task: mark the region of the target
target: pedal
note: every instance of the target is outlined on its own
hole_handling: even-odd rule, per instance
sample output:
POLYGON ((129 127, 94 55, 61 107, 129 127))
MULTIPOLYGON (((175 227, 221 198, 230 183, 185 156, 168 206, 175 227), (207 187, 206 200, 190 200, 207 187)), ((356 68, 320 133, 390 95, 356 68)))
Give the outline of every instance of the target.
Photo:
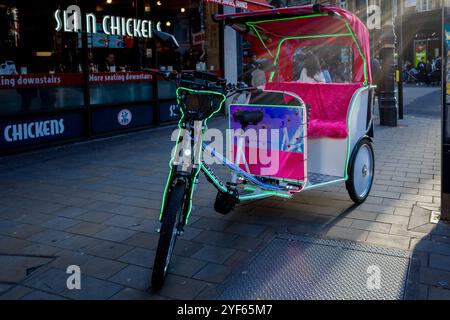
POLYGON ((236 190, 234 190, 233 194, 218 192, 214 206, 215 211, 223 215, 226 215, 230 213, 240 201, 239 202, 238 194, 236 190))

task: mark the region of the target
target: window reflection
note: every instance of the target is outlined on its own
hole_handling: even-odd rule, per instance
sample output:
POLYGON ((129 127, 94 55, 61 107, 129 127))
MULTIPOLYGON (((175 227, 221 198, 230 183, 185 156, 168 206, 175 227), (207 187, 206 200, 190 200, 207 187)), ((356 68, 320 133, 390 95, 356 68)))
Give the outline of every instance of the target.
POLYGON ((52 10, 58 9, 58 5, 69 5, 69 1, 24 2, 0 1, 0 66, 0 98, 2 102, 0 113, 7 113, 28 112, 82 106, 83 102, 81 51, 77 44, 77 38, 75 34, 65 33, 56 33, 51 22, 52 10))

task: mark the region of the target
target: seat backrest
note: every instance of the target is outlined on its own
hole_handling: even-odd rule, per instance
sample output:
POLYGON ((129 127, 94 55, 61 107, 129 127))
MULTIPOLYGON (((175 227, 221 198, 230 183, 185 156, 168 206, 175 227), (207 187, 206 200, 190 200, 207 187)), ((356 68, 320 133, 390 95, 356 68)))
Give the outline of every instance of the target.
POLYGON ((343 84, 337 83, 312 83, 290 82, 283 82, 279 83, 268 83, 265 88, 266 90, 283 91, 293 92, 302 98, 304 102, 310 106, 310 119, 331 120, 338 120, 345 121, 347 117, 349 105, 354 94, 363 85, 358 83, 343 84))

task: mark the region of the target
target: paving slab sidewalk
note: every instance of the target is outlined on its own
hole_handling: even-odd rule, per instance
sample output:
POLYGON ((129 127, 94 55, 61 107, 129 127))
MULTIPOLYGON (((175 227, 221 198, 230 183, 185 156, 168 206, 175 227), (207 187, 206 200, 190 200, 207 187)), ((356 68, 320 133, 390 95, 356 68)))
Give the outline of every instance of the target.
MULTIPOLYGON (((416 299, 450 299, 450 228, 448 224, 430 225, 429 220, 430 210, 438 210, 440 205, 440 119, 433 112, 425 113, 424 108, 436 108, 436 102, 432 103, 439 94, 434 88, 407 89, 407 115, 397 128, 376 127, 375 147, 376 157, 376 177, 373 190, 366 203, 353 208, 343 183, 300 194, 288 202, 277 199, 268 199, 240 206, 228 216, 217 215, 213 209, 215 190, 202 179, 194 200, 195 206, 186 234, 177 244, 175 255, 165 287, 157 294, 147 292, 156 245, 160 201, 164 187, 171 147, 169 142, 170 128, 143 132, 90 143, 73 145, 0 159, 0 196, 2 204, 0 211, 0 260, 7 262, 10 278, 0 280, 0 299, 212 299, 217 295, 216 288, 253 257, 277 234, 297 234, 365 242, 374 245, 410 250, 418 262, 416 299), (82 270, 84 290, 77 292, 67 290, 65 269, 70 265, 78 265, 82 270), (4 258, 13 255, 21 259, 4 258)), ((211 121, 211 127, 224 128, 224 118, 211 121)))

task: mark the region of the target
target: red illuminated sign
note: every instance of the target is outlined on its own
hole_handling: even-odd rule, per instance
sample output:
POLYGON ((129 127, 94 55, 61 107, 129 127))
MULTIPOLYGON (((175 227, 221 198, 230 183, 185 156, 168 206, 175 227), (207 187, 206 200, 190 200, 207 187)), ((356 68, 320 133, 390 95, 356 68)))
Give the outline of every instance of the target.
MULTIPOLYGON (((69 73, 65 74, 39 74, 17 75, 0 75, 0 89, 18 89, 23 88, 46 87, 80 86, 83 84, 83 75, 80 73, 69 73)), ((89 76, 89 84, 95 84, 124 83, 150 81, 153 79, 153 75, 143 72, 119 72, 115 73, 91 73, 89 76)))

